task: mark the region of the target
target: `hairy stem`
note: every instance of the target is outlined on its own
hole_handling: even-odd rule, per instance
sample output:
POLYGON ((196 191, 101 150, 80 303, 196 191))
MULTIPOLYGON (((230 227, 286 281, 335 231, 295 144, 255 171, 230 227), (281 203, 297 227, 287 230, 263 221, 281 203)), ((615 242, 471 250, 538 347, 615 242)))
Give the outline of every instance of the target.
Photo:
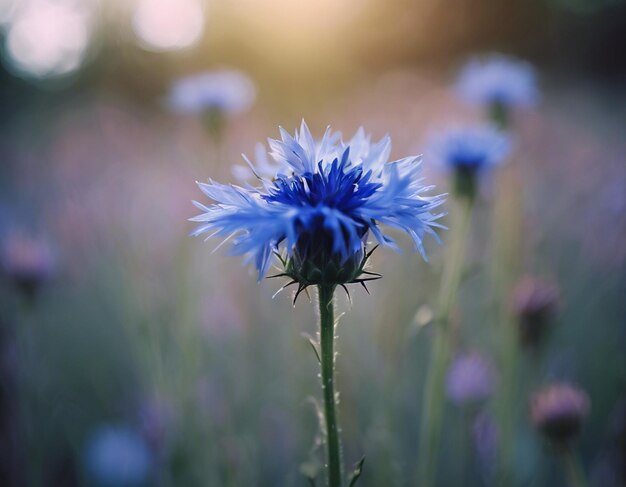
POLYGON ((318 288, 319 296, 321 359, 321 373, 324 402, 324 411, 326 428, 328 487, 341 487, 341 451, 338 422, 336 410, 336 400, 334 382, 334 309, 333 305, 334 287, 321 285, 318 288))

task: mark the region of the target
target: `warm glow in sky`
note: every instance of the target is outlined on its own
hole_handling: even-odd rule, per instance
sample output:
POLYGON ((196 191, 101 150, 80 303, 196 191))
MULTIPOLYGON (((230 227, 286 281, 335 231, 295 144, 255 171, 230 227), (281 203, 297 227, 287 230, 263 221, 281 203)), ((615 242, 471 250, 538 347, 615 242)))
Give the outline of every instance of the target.
POLYGON ((191 47, 199 41, 204 31, 204 12, 199 0, 139 0, 133 19, 133 27, 144 48, 155 51, 168 51, 191 47))

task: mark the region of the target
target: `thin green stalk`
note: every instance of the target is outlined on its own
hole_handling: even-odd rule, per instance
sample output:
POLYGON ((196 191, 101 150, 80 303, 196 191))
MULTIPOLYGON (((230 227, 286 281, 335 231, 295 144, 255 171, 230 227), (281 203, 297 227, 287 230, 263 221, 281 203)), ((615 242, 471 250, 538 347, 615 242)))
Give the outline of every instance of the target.
POLYGON ((518 374, 519 353, 517 339, 512 319, 505 312, 500 314, 499 326, 503 327, 502 346, 502 382, 501 397, 498 401, 498 414, 500 421, 499 427, 501 442, 499 453, 499 465, 498 476, 499 484, 503 486, 513 485, 513 460, 514 428, 517 417, 517 405, 515 399, 519 387, 518 374))
POLYGON ((586 478, 579 459, 571 447, 566 447, 559 452, 562 459, 569 487, 586 487, 587 485, 586 478))
POLYGON ((328 487, 341 487, 341 451, 338 422, 336 410, 336 402, 334 382, 334 309, 333 302, 334 286, 318 285, 319 296, 321 363, 321 370, 326 430, 328 487))
POLYGON ((417 473, 419 487, 430 487, 434 484, 437 467, 445 401, 444 392, 444 379, 449 359, 452 328, 449 323, 451 310, 455 304, 464 266, 465 254, 471 219, 473 204, 472 198, 462 198, 458 209, 453 214, 453 221, 451 225, 451 242, 448 255, 445 261, 443 275, 433 324, 434 330, 433 346, 424 391, 424 405, 421 416, 417 473))
POLYGON ((519 377, 519 349, 518 330, 515 324, 515 319, 508 305, 508 295, 518 273, 521 236, 521 194, 517 175, 513 168, 509 168, 501 174, 500 188, 493 214, 494 244, 492 266, 492 293, 496 323, 500 337, 499 348, 501 352, 500 360, 502 372, 502 386, 498 392, 497 400, 500 441, 498 456, 498 485, 509 486, 514 484, 514 428, 519 415, 520 402, 517 397, 520 388, 519 377))

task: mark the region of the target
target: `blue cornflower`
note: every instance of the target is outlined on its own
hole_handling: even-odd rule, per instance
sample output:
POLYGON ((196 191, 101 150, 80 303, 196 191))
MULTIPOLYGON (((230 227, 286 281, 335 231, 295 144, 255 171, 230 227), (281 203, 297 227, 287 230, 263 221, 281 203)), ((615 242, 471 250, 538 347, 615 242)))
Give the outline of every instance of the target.
POLYGON ((488 125, 477 125, 473 126, 456 126, 433 136, 431 141, 430 148, 435 162, 443 167, 451 169, 464 169, 481 171, 500 164, 508 154, 510 150, 510 138, 504 133, 488 125))
POLYGON ((457 82, 457 89, 460 96, 469 102, 478 104, 501 103, 508 106, 532 106, 539 100, 539 93, 535 72, 529 63, 501 55, 495 54, 481 59, 477 58, 471 60, 463 67, 457 82))
POLYGON ((173 83, 167 101, 169 108, 178 113, 193 114, 203 114, 209 112, 218 112, 221 116, 235 115, 245 111, 250 108, 256 96, 256 90, 254 84, 244 73, 234 70, 215 70, 181 78, 173 83))
POLYGON ((486 106, 493 120, 501 124, 507 124, 509 111, 516 107, 528 107, 536 104, 540 96, 534 69, 531 65, 523 61, 497 54, 493 54, 484 58, 477 58, 470 60, 463 68, 456 83, 456 91, 461 98, 470 103, 486 106))
POLYGON ((433 136, 431 140, 429 153, 436 164, 445 169, 453 171, 455 179, 457 193, 468 196, 473 197, 475 190, 475 180, 478 174, 501 163, 510 151, 510 138, 504 133, 488 125, 477 125, 479 126, 454 127, 433 136))
POLYGON ((360 129, 347 144, 328 128, 321 141, 316 142, 303 120, 300 130, 293 136, 281 128, 281 140, 269 139, 270 155, 276 166, 271 179, 259 174, 254 165, 246 158, 252 172, 258 177, 258 187, 248 184, 240 186, 218 184, 210 179, 208 183, 198 183, 200 188, 214 203, 209 206, 193 201, 203 213, 190 220, 201 223, 192 234, 233 238, 232 254, 245 256, 245 262, 254 262, 260 278, 265 276, 274 254, 278 256, 285 269, 281 275, 289 276, 303 289, 312 284, 334 285, 363 281, 364 266, 370 254, 365 250, 370 233, 379 244, 397 249, 396 242, 382 229, 381 225, 402 230, 412 238, 417 249, 425 257, 422 239, 426 233, 437 237, 433 228, 440 227, 436 220, 442 216, 431 211, 443 203, 444 196, 425 196, 432 187, 422 185, 419 156, 388 162, 391 144, 388 136, 375 143, 360 129))

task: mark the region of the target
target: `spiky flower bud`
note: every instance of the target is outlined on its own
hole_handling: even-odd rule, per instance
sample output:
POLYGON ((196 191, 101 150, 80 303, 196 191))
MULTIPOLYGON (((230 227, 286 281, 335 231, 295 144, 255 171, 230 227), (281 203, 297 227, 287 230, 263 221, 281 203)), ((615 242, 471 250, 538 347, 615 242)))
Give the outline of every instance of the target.
POLYGON ((540 431, 550 440, 558 444, 566 444, 577 435, 585 418, 588 414, 590 409, 590 402, 588 396, 583 390, 565 383, 556 383, 546 387, 532 396, 530 403, 530 412, 532 421, 535 427, 540 431))
POLYGON ((540 344, 544 338, 550 321, 557 312, 560 302, 560 294, 556 285, 548 281, 527 276, 525 276, 519 280, 512 293, 511 300, 512 309, 518 320, 520 341, 523 346, 532 348, 540 344))

